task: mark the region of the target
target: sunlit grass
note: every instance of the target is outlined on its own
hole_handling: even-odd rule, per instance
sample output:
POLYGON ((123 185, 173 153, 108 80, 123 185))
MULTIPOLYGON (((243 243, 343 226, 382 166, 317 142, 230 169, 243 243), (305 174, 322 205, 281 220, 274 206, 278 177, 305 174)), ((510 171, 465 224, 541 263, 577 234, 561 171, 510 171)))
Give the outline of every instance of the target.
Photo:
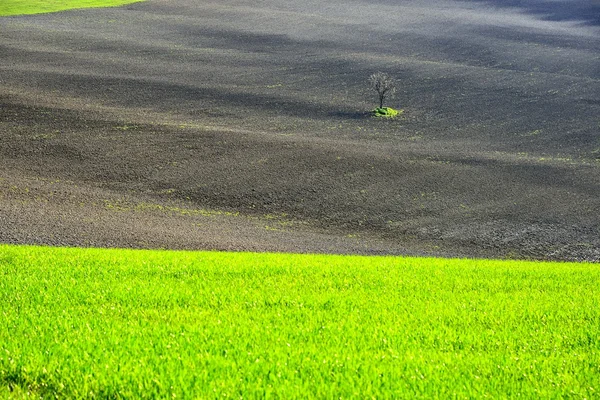
POLYGON ((500 398, 521 396, 525 398, 598 398, 600 386, 600 266, 596 264, 309 255, 42 248, 0 245, 0 395, 27 395, 66 398, 210 398, 214 397, 345 398, 500 398))
POLYGON ((62 1, 54 0, 0 0, 0 16, 6 16, 45 13, 68 10, 69 9, 83 8, 106 7, 118 6, 142 1, 144 0, 66 0, 62 1))

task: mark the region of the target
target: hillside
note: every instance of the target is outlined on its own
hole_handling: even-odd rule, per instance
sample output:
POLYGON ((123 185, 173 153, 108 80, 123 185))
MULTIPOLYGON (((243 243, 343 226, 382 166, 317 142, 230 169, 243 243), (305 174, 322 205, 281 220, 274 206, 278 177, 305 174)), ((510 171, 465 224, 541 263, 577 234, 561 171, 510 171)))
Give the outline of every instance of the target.
POLYGON ((251 4, 241 1, 152 0, 117 8, 81 10, 0 19, 0 242, 56 245, 384 254, 409 254, 600 261, 600 24, 598 7, 585 1, 561 2, 531 1, 527 7, 516 2, 473 1, 469 2, 365 0, 302 1, 267 0, 251 4), (367 77, 375 71, 385 71, 399 80, 399 90, 390 105, 405 111, 399 119, 373 120, 366 113, 376 105, 376 96, 367 89, 367 77))

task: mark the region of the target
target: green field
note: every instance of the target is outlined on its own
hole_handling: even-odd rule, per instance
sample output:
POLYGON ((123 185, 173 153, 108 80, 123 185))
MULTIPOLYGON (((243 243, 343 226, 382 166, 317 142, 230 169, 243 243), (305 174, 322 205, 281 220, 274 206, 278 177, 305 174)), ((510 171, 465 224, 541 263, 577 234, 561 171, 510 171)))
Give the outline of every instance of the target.
POLYGON ((0 397, 112 398, 339 398, 459 398, 546 397, 597 398, 600 394, 600 268, 599 264, 551 263, 413 258, 237 253, 70 249, 0 245, 0 397))
POLYGON ((45 13, 68 10, 69 9, 84 8, 105 7, 118 6, 142 1, 144 0, 56 0, 2 0, 0 3, 0 16, 6 16, 45 13))

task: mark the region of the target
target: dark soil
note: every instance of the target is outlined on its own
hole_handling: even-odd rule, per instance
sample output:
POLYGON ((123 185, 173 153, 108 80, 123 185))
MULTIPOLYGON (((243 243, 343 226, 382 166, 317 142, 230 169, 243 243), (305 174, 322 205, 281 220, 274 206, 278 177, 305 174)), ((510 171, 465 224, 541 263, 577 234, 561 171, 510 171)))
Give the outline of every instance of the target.
POLYGON ((0 19, 0 242, 84 246, 426 255, 600 261, 600 29, 595 9, 585 1, 553 2, 552 14, 541 13, 544 1, 500 3, 492 2, 337 0, 325 2, 152 0, 120 8, 87 10, 0 19), (369 74, 382 70, 399 81, 397 96, 385 105, 404 110, 402 117, 390 120, 369 117, 377 96, 366 87, 369 74))

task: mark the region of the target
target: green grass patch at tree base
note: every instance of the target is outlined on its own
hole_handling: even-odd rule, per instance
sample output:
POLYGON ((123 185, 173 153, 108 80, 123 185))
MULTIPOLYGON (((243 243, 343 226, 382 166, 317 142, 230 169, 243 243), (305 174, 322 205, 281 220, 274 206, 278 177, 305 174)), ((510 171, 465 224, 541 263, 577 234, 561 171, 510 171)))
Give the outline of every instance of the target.
POLYGON ((383 117, 392 118, 402 114, 405 110, 397 110, 390 107, 378 107, 371 112, 373 116, 378 117, 383 117))
POLYGON ((71 9, 86 8, 113 7, 144 1, 145 0, 66 0, 62 1, 54 0, 2 0, 0 3, 0 16, 8 16, 47 13, 67 10, 71 9))
POLYGON ((0 396, 70 398, 338 398, 564 398, 596 398, 600 390, 600 266, 596 264, 380 257, 202 252, 75 249, 0 245, 0 396))

